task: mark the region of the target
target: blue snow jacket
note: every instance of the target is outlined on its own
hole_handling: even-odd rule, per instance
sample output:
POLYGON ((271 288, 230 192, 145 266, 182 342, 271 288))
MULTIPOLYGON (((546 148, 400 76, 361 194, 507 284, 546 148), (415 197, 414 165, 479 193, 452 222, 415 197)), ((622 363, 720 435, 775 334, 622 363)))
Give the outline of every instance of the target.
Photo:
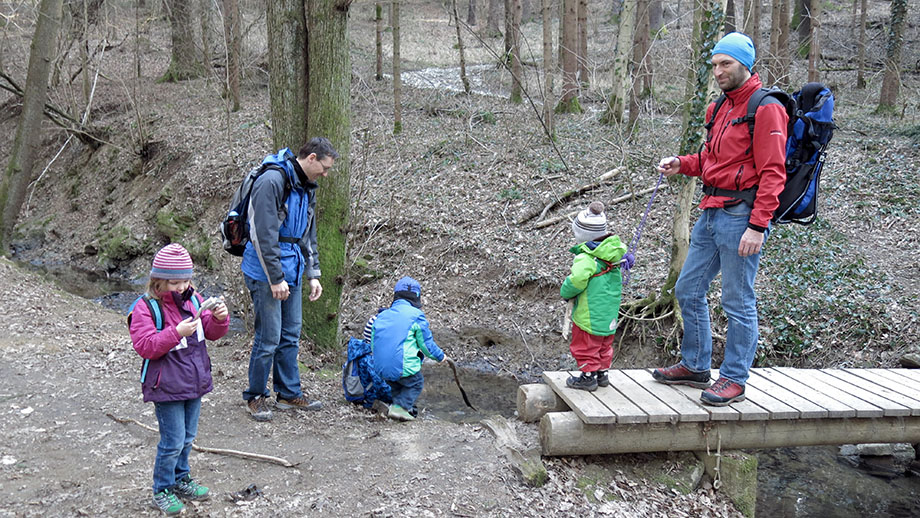
POLYGON ((435 342, 431 333, 428 322, 423 312, 404 299, 396 299, 389 308, 379 313, 373 322, 371 343, 374 359, 374 367, 383 379, 392 381, 419 373, 423 355, 440 362, 445 355, 435 342))
POLYGON ((297 286, 305 275, 307 279, 320 278, 320 271, 316 232, 315 191, 317 184, 308 180, 290 149, 284 148, 274 155, 267 155, 261 163, 274 163, 284 169, 284 175, 276 169, 266 170, 253 184, 248 211, 250 234, 250 242, 246 245, 241 266, 243 273, 256 280, 277 284, 284 280, 290 285, 297 286), (285 182, 291 186, 290 193, 284 200, 285 182))

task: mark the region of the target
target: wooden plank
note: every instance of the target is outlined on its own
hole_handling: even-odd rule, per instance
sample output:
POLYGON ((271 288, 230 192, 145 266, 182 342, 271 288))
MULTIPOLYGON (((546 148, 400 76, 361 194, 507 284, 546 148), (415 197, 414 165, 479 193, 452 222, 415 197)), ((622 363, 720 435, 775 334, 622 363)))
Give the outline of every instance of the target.
MULTIPOLYGON (((646 423, 650 421, 648 415, 644 410, 633 403, 627 396, 612 385, 605 387, 599 387, 593 394, 616 415, 616 424, 639 423, 646 423)), ((610 373, 615 371, 608 371, 608 377, 610 373)))
POLYGON ((871 406, 867 406, 865 402, 847 393, 828 385, 808 374, 809 369, 771 368, 764 372, 775 377, 774 381, 785 384, 792 390, 804 397, 827 408, 829 418, 847 418, 856 416, 858 406, 862 412, 868 412, 872 410, 871 406))
POLYGON ((570 375, 566 372, 549 372, 543 371, 543 377, 545 381, 569 406, 586 424, 612 424, 616 422, 616 417, 613 412, 590 392, 568 388, 565 381, 570 375))
POLYGON ((648 418, 648 422, 656 423, 657 422, 678 422, 680 414, 671 408, 649 392, 640 384, 619 370, 609 370, 608 375, 611 385, 647 414, 648 418))
POLYGON ((720 407, 705 405, 700 401, 700 395, 703 389, 696 388, 685 385, 675 385, 670 386, 675 390, 682 393, 686 398, 710 414, 710 420, 715 421, 723 421, 740 420, 741 416, 740 412, 731 406, 726 406, 720 407))
POLYGON ((654 379, 649 371, 641 369, 631 369, 620 371, 673 410, 678 414, 678 422, 694 422, 709 421, 710 413, 701 408, 698 404, 688 400, 684 395, 674 390, 672 386, 659 383, 654 379))
POLYGON ((892 374, 896 374, 906 378, 915 384, 920 385, 920 369, 898 368, 894 368, 890 369, 885 369, 888 373, 892 374))
POLYGON ((801 415, 800 411, 767 393, 749 382, 745 386, 745 394, 747 399, 757 404, 769 413, 769 419, 798 419, 801 415))
POLYGON ((759 368, 750 370, 751 375, 747 381, 746 385, 755 387, 788 404, 800 412, 800 418, 807 419, 823 418, 828 417, 829 413, 827 408, 794 392, 780 383, 786 382, 786 377, 776 373, 766 372, 770 370, 759 368), (780 382, 775 382, 772 378, 778 378, 780 382))
MULTIPOLYGON (((770 418, 770 413, 755 402, 749 401, 747 389, 745 387, 745 400, 730 404, 729 407, 737 410, 740 414, 740 420, 744 421, 751 420, 764 420, 770 418)), ((711 376, 713 380, 718 380, 720 376, 718 369, 711 369, 711 376)), ((709 405, 703 404, 704 408, 714 408, 709 405)))
POLYGON ((900 442, 916 444, 920 441, 920 417, 885 417, 874 419, 790 419, 782 420, 661 423, 638 425, 587 425, 573 412, 555 412, 544 415, 540 423, 540 440, 543 454, 549 456, 628 453, 658 451, 685 451, 714 450, 721 439, 721 449, 764 448, 879 442, 900 442))
POLYGON ((776 368, 781 372, 796 378, 807 385, 818 388, 823 392, 854 409, 858 418, 875 418, 887 415, 886 408, 894 406, 892 402, 872 394, 861 388, 820 370, 807 369, 776 368))
POLYGON ((897 371, 906 371, 910 369, 844 369, 859 376, 863 372, 867 372, 879 377, 887 379, 891 382, 887 387, 909 397, 914 400, 920 401, 920 380, 915 381, 897 371))
POLYGON ((875 405, 880 406, 885 410, 885 415, 911 415, 916 408, 916 415, 920 415, 920 402, 887 387, 888 380, 884 378, 872 379, 871 373, 864 373, 861 377, 856 373, 838 369, 827 369, 822 371, 844 382, 860 388, 878 398, 878 402, 863 398, 875 405))

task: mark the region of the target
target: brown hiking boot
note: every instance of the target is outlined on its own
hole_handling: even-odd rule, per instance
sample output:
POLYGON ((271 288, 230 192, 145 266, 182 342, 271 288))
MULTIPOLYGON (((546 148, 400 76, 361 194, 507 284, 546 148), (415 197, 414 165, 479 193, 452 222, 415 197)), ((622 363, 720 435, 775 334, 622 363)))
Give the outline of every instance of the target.
POLYGON ((691 371, 680 363, 666 368, 656 369, 652 373, 655 380, 661 383, 668 384, 682 384, 704 389, 709 387, 710 375, 709 371, 698 373, 691 371))
POLYGON ((702 392, 701 397, 701 401, 706 404, 713 406, 725 406, 735 402, 745 401, 744 386, 724 377, 720 377, 711 387, 702 392))
POLYGON ((270 421, 272 418, 272 412, 268 405, 266 398, 262 397, 256 397, 247 401, 247 408, 252 418, 257 421, 270 421))
POLYGON ((276 408, 283 410, 295 409, 315 411, 323 408, 323 403, 319 401, 307 399, 305 396, 301 396, 289 399, 277 396, 276 408))

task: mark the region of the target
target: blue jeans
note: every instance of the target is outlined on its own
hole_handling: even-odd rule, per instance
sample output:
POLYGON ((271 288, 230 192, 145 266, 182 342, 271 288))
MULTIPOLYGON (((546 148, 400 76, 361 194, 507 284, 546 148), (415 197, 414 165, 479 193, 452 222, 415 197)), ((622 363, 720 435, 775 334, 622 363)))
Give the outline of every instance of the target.
POLYGON ((423 390, 424 382, 424 378, 420 370, 415 374, 398 379, 394 381, 387 381, 391 388, 393 404, 398 405, 408 411, 412 412, 415 407, 416 401, 423 390))
POLYGON ((188 459, 192 448, 192 444, 197 434, 201 403, 201 398, 196 399, 165 402, 155 402, 155 413, 158 421, 160 438, 157 448, 153 477, 153 492, 157 493, 165 489, 173 487, 177 481, 185 477, 190 471, 188 459))
MULTIPOLYGON (((675 287, 675 293, 680 305, 684 329, 681 351, 683 365, 693 372, 703 372, 711 369, 712 344, 711 324, 707 295, 710 284, 721 269, 722 275, 722 293, 721 304, 728 319, 728 323, 724 359, 720 367, 720 375, 742 385, 746 382, 756 351, 758 339, 758 320, 754 282, 759 265, 760 253, 745 257, 739 256, 738 249, 741 237, 747 228, 751 207, 744 202, 731 207, 705 209, 692 231, 689 253, 675 287)), ((765 241, 770 229, 764 235, 765 241)))
POLYGON ((269 372, 273 377, 273 389, 281 398, 290 399, 302 396, 298 359, 299 338, 302 326, 302 283, 295 286, 289 284, 290 292, 289 296, 284 302, 272 298, 271 286, 268 282, 260 281, 244 276, 253 301, 255 329, 248 374, 250 386, 243 393, 243 399, 247 401, 256 397, 270 396, 267 386, 269 372))

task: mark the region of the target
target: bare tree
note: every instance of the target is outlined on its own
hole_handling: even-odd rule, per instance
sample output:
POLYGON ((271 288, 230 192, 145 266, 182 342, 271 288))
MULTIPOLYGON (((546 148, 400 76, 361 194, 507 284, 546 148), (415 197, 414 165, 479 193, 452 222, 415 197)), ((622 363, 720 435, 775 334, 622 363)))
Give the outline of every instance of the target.
POLYGON ((577 10, 578 0, 563 0, 562 39, 562 47, 560 51, 562 58, 562 91, 560 101, 556 108, 556 112, 567 113, 579 113, 583 111, 578 99, 577 68, 577 10))
POLYGON ((290 146, 298 146, 308 141, 307 122, 308 94, 307 74, 308 68, 306 51, 307 47, 307 29, 303 0, 268 0, 266 20, 268 43, 269 78, 269 93, 272 121, 272 133, 275 150, 290 146))
POLYGON ((393 43, 392 58, 393 82, 394 104, 394 134, 398 134, 402 132, 401 111, 401 78, 400 49, 400 4, 399 0, 392 0, 392 31, 393 43))
POLYGON ((510 24, 509 28, 511 47, 509 55, 511 62, 512 85, 510 95, 510 102, 517 104, 522 103, 522 85, 521 85, 523 70, 521 62, 521 32, 520 28, 522 12, 522 5, 521 0, 508 0, 506 5, 510 7, 510 24))
POLYGON ((542 22, 544 74, 544 94, 543 117, 547 135, 552 139, 554 136, 554 121, 553 108, 554 104, 553 87, 555 65, 553 62, 553 40, 551 27, 552 15, 552 0, 542 0, 542 22))
POLYGON ((460 66, 460 78, 464 91, 468 96, 471 92, 470 83, 466 73, 466 66, 464 48, 458 14, 457 4, 457 0, 452 0, 452 10, 454 18, 459 21, 455 25, 457 37, 460 66))
POLYGON ((734 0, 727 0, 726 5, 724 23, 724 32, 736 32, 735 15, 735 4, 734 0))
POLYGON ((485 36, 490 37, 494 37, 502 35, 500 25, 503 21, 502 17, 503 13, 504 0, 488 0, 488 5, 487 18, 485 30, 485 36))
POLYGON ((814 1, 811 6, 810 19, 811 19, 810 28, 808 63, 808 81, 811 82, 819 81, 818 62, 820 58, 820 17, 821 1, 814 1))
POLYGON ((57 45, 63 8, 61 0, 41 0, 35 30, 32 39, 27 75, 20 118, 5 173, 0 181, 0 206, 3 210, 0 214, 0 253, 8 256, 11 237, 22 206, 42 140, 40 135, 51 65, 57 45))
POLYGON ((476 5, 476 0, 469 0, 468 5, 467 19, 466 23, 470 26, 475 26, 477 22, 476 13, 477 3, 476 5))
POLYGON ((879 99, 878 112, 893 112, 896 108, 896 104, 901 82, 901 52, 903 41, 903 34, 907 16, 907 0, 891 0, 890 15, 883 81, 879 99))
POLYGON ((227 63, 226 74, 226 92, 232 103, 232 111, 238 111, 240 107, 241 56, 241 30, 239 0, 222 0, 224 15, 224 33, 227 50, 226 55, 227 63))
POLYGON ((767 84, 788 84, 788 76, 787 71, 789 63, 789 42, 790 26, 788 22, 788 0, 779 0, 772 3, 770 42, 770 54, 767 69, 768 73, 767 84))
POLYGON ((375 2, 375 40, 376 58, 375 79, 379 81, 383 79, 383 58, 382 35, 384 30, 382 12, 382 4, 379 2, 375 2))
POLYGON ((171 28, 171 58, 168 70, 160 77, 159 82, 172 82, 201 77, 203 73, 203 69, 195 43, 194 18, 194 3, 187 0, 164 0, 171 28))
POLYGON ((663 27, 663 8, 661 0, 653 0, 649 2, 649 30, 650 34, 656 34, 663 27))
POLYGON ((606 123, 618 123, 623 122, 625 107, 629 95, 630 79, 630 64, 633 53, 634 36, 637 5, 636 0, 624 0, 620 15, 619 28, 613 68, 613 86, 602 121, 606 123))
POLYGON ((577 5, 577 20, 578 28, 577 32, 578 42, 577 60, 578 66, 577 71, 578 81, 582 88, 587 88, 589 84, 588 57, 587 48, 587 9, 588 5, 587 0, 578 0, 577 5))
POLYGON ((857 0, 860 5, 859 23, 858 44, 858 60, 857 80, 856 87, 862 89, 866 87, 866 82, 864 77, 866 54, 866 32, 867 10, 867 0, 857 0))
POLYGON ((760 30, 761 24, 760 20, 761 16, 761 0, 744 0, 744 7, 742 28, 742 32, 750 37, 756 50, 760 52, 761 46, 760 30))

